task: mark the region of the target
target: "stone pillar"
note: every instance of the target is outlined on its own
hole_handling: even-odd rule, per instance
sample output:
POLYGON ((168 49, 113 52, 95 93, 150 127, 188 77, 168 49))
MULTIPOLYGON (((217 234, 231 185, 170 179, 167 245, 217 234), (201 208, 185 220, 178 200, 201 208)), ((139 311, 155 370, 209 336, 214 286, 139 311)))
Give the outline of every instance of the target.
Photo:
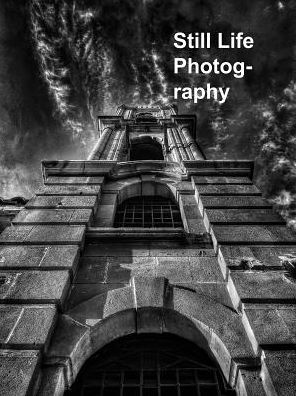
POLYGON ((187 126, 181 126, 179 127, 179 131, 181 138, 182 136, 182 141, 185 149, 188 155, 190 160, 205 160, 204 156, 197 147, 196 143, 193 139, 191 135, 187 126))

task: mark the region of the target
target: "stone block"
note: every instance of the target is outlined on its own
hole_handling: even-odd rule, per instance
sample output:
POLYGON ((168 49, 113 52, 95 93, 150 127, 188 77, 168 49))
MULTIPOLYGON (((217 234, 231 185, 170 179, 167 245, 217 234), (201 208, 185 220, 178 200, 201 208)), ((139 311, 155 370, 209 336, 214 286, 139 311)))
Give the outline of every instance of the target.
POLYGON ((6 228, 0 235, 0 244, 6 244, 15 242, 17 243, 21 243, 25 242, 30 233, 33 229, 34 227, 30 225, 31 226, 11 226, 6 228))
POLYGON ((133 292, 132 288, 128 285, 127 287, 115 289, 108 291, 107 294, 106 299, 103 310, 103 319, 118 312, 127 310, 135 308, 135 304, 133 292))
POLYGON ((0 236, 0 244, 70 244, 77 244, 82 245, 84 241, 85 226, 71 225, 48 225, 26 226, 21 226, 19 225, 6 228, 0 236))
POLYGON ((39 189, 36 193, 36 195, 50 195, 48 196, 55 195, 63 196, 72 195, 76 195, 80 196, 81 195, 86 196, 90 195, 92 196, 96 196, 100 195, 101 187, 98 185, 48 185, 39 189))
POLYGON ((56 318, 56 307, 48 305, 32 305, 28 306, 10 305, 0 306, 0 323, 1 325, 0 342, 5 346, 11 345, 15 347, 26 346, 30 345, 34 349, 43 347, 48 343, 50 334, 51 334, 56 318))
POLYGON ((1 306, 0 307, 0 344, 4 344, 12 330, 19 317, 22 312, 22 306, 10 305, 3 305, 1 306))
POLYGON ((29 210, 24 208, 13 220, 13 224, 53 224, 51 223, 60 224, 89 224, 92 219, 92 209, 33 209, 29 210))
MULTIPOLYGON (((189 290, 174 287, 173 294, 173 307, 180 313, 192 319, 198 327, 203 329, 205 336, 210 339, 210 343, 212 351, 216 356, 219 355, 218 361, 225 363, 225 368, 228 367, 229 361, 225 361, 225 350, 233 359, 238 358, 254 358, 254 353, 243 326, 240 317, 235 310, 230 307, 223 304, 214 299, 210 299, 203 295, 195 293, 189 290)), ((224 373, 230 372, 225 369, 224 373)))
POLYGON ((263 368, 268 371, 272 384, 272 389, 268 386, 269 384, 266 385, 266 395, 273 394, 272 392, 279 396, 295 396, 296 392, 296 350, 290 350, 274 351, 264 350, 264 354, 265 356, 263 368))
POLYGON ((194 183, 199 185, 206 184, 252 184, 252 181, 247 177, 238 177, 212 176, 193 176, 194 183))
POLYGON ((44 269, 49 268, 68 268, 75 272, 78 261, 79 249, 75 246, 0 246, 0 267, 17 268, 34 268, 36 267, 44 269))
POLYGON ((201 199, 204 208, 235 208, 240 207, 244 208, 248 207, 255 208, 271 208, 272 206, 265 200, 258 196, 202 196, 201 199))
POLYGON ((240 226, 240 225, 227 226, 213 225, 213 235, 217 241, 221 244, 227 243, 228 244, 234 243, 243 244, 275 244, 280 243, 282 244, 287 243, 287 244, 296 242, 296 235, 285 226, 277 225, 263 225, 259 226, 247 225, 240 226))
POLYGON ((126 284, 129 283, 131 278, 135 276, 149 276, 151 277, 156 275, 156 262, 155 258, 151 257, 133 257, 131 261, 128 257, 128 259, 125 257, 114 257, 109 260, 107 279, 108 282, 113 283, 122 283, 126 284))
POLYGON ((44 182, 45 185, 59 185, 63 184, 67 185, 71 184, 78 185, 93 185, 102 184, 104 180, 104 176, 49 176, 44 182))
POLYGON ((146 241, 145 245, 141 244, 131 243, 126 240, 124 244, 120 242, 119 244, 117 239, 116 241, 101 243, 86 244, 84 251, 84 256, 114 256, 118 255, 119 256, 123 256, 132 257, 133 255, 140 256, 149 256, 149 245, 146 241))
POLYGON ((64 300, 70 284, 69 275, 69 271, 27 271, 1 271, 1 275, 6 277, 5 283, 0 288, 0 299, 2 303, 9 302, 17 303, 19 301, 26 301, 26 303, 57 303, 62 304, 64 300))
POLYGON ((89 208, 94 209, 97 204, 97 196, 34 196, 26 205, 26 209, 43 208, 54 208, 52 209, 63 208, 65 209, 70 208, 82 209, 89 208))
POLYGON ((115 213, 115 209, 114 205, 107 205, 103 204, 105 205, 99 205, 99 207, 96 213, 95 222, 95 227, 113 227, 114 217, 115 213))
POLYGON ((90 337, 90 332, 89 327, 84 325, 73 319, 68 315, 59 315, 57 324, 53 335, 51 341, 50 347, 47 353, 47 361, 53 364, 56 363, 62 363, 64 367, 64 371, 67 375, 67 379, 71 385, 71 383, 79 371, 86 358, 91 356, 92 348, 90 337))
POLYGON ((296 320, 296 306, 268 304, 267 305, 257 304, 246 304, 244 311, 253 331, 258 344, 263 345, 296 344, 296 330, 295 326, 296 320))
POLYGON ((196 283, 223 282, 223 278, 216 258, 198 257, 159 257, 157 261, 158 265, 156 267, 156 276, 167 278, 171 284, 196 283))
POLYGON ((220 247, 219 260, 223 266, 227 266, 236 268, 239 267, 247 269, 247 268, 251 269, 252 268, 259 269, 266 266, 271 268, 274 267, 281 268, 284 261, 296 260, 296 252, 294 247, 280 246, 238 246, 232 246, 222 245, 220 247))
POLYGON ((36 391, 36 386, 38 382, 38 374, 40 362, 40 352, 27 350, 20 351, 19 350, 8 350, 0 350, 0 367, 1 389, 1 394, 4 396, 23 396, 34 395, 36 391))
POLYGON ((246 209, 242 208, 236 209, 230 209, 225 208, 221 209, 207 209, 206 214, 209 220, 212 224, 219 223, 233 224, 234 223, 270 223, 285 224, 285 221, 279 215, 275 213, 270 209, 251 209, 253 208, 246 209))
POLYGON ((236 388, 237 396, 267 396, 263 386, 260 370, 256 369, 248 369, 240 368, 238 373, 237 382, 236 388))
POLYGON ((182 257, 178 258, 174 257, 161 257, 157 259, 156 274, 157 277, 163 277, 168 279, 171 284, 182 284, 184 283, 188 284, 193 283, 193 273, 192 266, 190 262, 188 257, 182 257))
POLYGON ((137 332, 138 334, 147 333, 152 333, 161 334, 163 331, 163 314, 162 309, 158 308, 152 308, 150 307, 148 308, 143 307, 136 310, 137 320, 137 332))
POLYGON ((64 375, 64 367, 58 365, 51 367, 47 367, 43 369, 42 379, 39 391, 37 396, 63 396, 66 385, 64 375))
POLYGON ((143 277, 133 277, 132 282, 133 292, 135 296, 135 303, 137 308, 146 307, 163 307, 164 305, 165 292, 167 287, 167 281, 165 278, 143 277))
POLYGON ((258 189, 254 184, 238 185, 240 184, 234 185, 227 184, 221 185, 203 184, 197 186, 197 190, 200 195, 261 195, 260 191, 258 189))
POLYGON ((107 295, 107 291, 118 288, 122 288, 122 283, 98 283, 92 284, 88 283, 82 284, 75 284, 75 282, 72 286, 71 292, 67 300, 67 309, 72 309, 76 306, 98 295, 102 294, 107 295))
POLYGON ((100 202, 100 206, 103 205, 109 205, 114 206, 116 204, 117 200, 117 193, 108 193, 104 192, 101 196, 100 202))
POLYGON ((296 300, 296 282, 292 282, 287 279, 281 271, 270 271, 266 272, 258 271, 231 271, 231 277, 242 301, 247 302, 255 302, 282 301, 292 302, 296 300))

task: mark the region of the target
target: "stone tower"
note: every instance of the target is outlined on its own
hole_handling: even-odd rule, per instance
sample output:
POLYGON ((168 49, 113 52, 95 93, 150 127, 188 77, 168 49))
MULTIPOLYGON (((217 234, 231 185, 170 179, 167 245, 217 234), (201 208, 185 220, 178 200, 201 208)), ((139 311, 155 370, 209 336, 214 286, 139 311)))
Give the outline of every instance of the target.
POLYGON ((0 358, 1 394, 6 396, 111 395, 165 396, 204 395, 292 396, 296 394, 296 345, 295 318, 296 286, 295 281, 296 239, 252 183, 253 161, 208 161, 197 143, 195 115, 177 115, 177 109, 171 106, 135 108, 120 106, 115 116, 99 116, 98 121, 98 143, 87 161, 42 161, 44 186, 17 215, 0 236, 1 294, 1 341, 0 358))

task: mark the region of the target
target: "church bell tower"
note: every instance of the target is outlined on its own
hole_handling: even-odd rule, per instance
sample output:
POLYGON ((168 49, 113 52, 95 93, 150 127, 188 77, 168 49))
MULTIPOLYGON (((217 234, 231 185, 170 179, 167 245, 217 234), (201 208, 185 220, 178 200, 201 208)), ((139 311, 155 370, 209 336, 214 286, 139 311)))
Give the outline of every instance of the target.
POLYGON ((130 107, 121 105, 115 115, 98 116, 98 140, 87 161, 42 161, 43 186, 19 212, 0 235, 0 323, 1 327, 0 374, 3 395, 8 396, 111 396, 230 396, 293 396, 296 391, 296 335, 295 331, 296 293, 295 272, 296 238, 252 182, 253 161, 207 160, 198 142, 195 115, 179 115, 175 106, 130 107))

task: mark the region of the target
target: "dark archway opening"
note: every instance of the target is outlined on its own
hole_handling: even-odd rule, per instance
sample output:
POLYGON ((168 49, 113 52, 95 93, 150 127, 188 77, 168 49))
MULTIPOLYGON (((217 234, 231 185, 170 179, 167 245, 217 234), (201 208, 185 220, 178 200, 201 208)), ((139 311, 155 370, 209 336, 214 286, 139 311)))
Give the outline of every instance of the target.
POLYGON ((124 337, 109 344, 90 358, 83 367, 71 389, 64 394, 68 396, 201 396, 232 396, 236 393, 227 387, 220 371, 206 353, 194 344, 179 337, 172 335, 143 334, 124 337))
POLYGON ((149 136, 134 139, 131 143, 130 154, 130 161, 147 160, 164 160, 164 158, 161 144, 156 141, 156 140, 149 136))

